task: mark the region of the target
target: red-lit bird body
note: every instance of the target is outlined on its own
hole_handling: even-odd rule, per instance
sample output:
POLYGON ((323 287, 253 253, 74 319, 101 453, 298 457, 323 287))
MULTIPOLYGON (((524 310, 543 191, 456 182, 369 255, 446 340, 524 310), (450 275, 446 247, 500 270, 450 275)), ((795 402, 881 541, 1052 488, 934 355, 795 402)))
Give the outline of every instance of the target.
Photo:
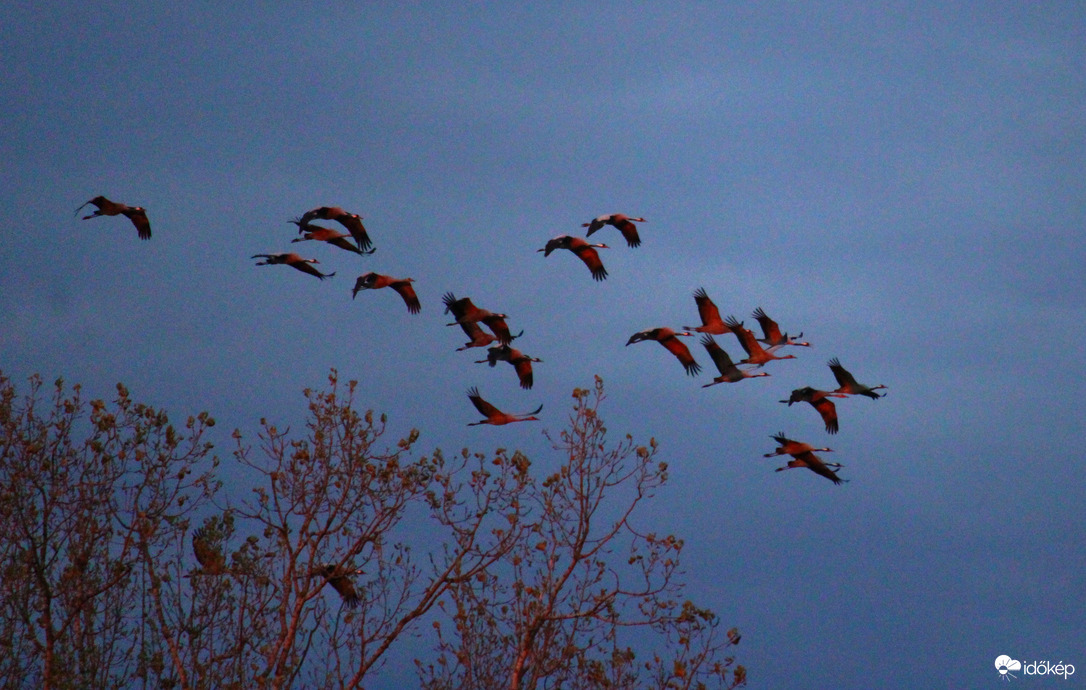
MULTIPOLYGON (((307 241, 320 241, 336 247, 362 255, 372 253, 376 250, 363 251, 349 240, 353 236, 348 233, 343 233, 333 229, 314 225, 307 225, 304 229, 303 237, 293 239, 292 243, 307 241)), ((300 220, 294 220, 290 222, 302 227, 300 220)))
POLYGON ((472 387, 468 392, 468 397, 476 408, 486 419, 477 422, 469 423, 468 426, 481 425, 503 425, 516 422, 538 420, 534 415, 538 414, 542 409, 542 405, 530 413, 522 414, 508 414, 500 411, 493 405, 482 398, 477 388, 472 387))
POLYGON ((506 345, 500 345, 488 349, 487 359, 475 361, 478 363, 487 363, 493 368, 499 360, 510 363, 514 368, 519 380, 521 388, 528 389, 532 388, 533 382, 533 375, 532 362, 542 362, 540 358, 529 357, 519 350, 506 345))
POLYGON ((478 308, 472 303, 470 298, 463 298, 457 299, 453 293, 449 292, 443 296, 443 302, 446 306, 445 313, 451 313, 456 321, 446 325, 450 325, 482 322, 492 331, 501 344, 510 344, 513 338, 505 319, 507 315, 478 308))
POLYGON ((598 216, 589 223, 585 223, 581 226, 589 228, 585 235, 590 236, 607 225, 613 226, 620 231, 630 247, 638 247, 641 243, 636 226, 633 221, 646 222, 644 218, 632 217, 619 213, 598 216))
POLYGON ((833 358, 827 363, 840 387, 833 392, 849 395, 862 395, 874 399, 878 399, 886 394, 879 395, 875 390, 888 388, 884 385, 870 386, 858 383, 851 373, 842 366, 837 358, 833 358))
POLYGON ((718 308, 703 288, 698 288, 693 294, 695 299, 702 325, 697 327, 683 326, 684 330, 717 335, 728 333, 732 330, 727 326, 721 317, 718 308))
POLYGON ((421 304, 412 286, 413 278, 397 278, 372 272, 357 277, 352 293, 352 300, 359 291, 367 289, 379 289, 389 287, 396 291, 404 301, 409 312, 413 314, 419 313, 421 309, 421 304))
POLYGON ((582 238, 566 235, 562 235, 551 239, 543 249, 536 250, 547 256, 556 249, 566 249, 570 251, 583 261, 590 270, 595 281, 603 281, 608 275, 595 248, 610 248, 605 244, 591 244, 582 238))
POLYGON ((83 208, 88 205, 93 205, 98 209, 89 215, 83 217, 84 220, 102 216, 109 216, 124 215, 130 220, 137 231, 140 240, 149 240, 152 235, 149 221, 144 208, 139 206, 129 206, 125 204, 112 201, 103 196, 99 195, 85 203, 75 210, 77 214, 83 208))
POLYGON ((290 266, 300 271, 314 276, 322 280, 335 275, 335 273, 323 274, 312 265, 320 262, 316 259, 307 259, 295 253, 281 253, 279 254, 260 254, 254 255, 250 258, 263 258, 266 260, 257 263, 258 266, 265 265, 276 265, 281 264, 290 266))
POLYGON ((660 327, 639 332, 631 336, 626 345, 648 340, 653 340, 658 342, 676 357, 683 366, 688 375, 695 376, 700 372, 701 367, 694 359, 686 345, 679 340, 677 336, 691 336, 691 333, 684 331, 677 332, 669 328, 660 327))
POLYGON ((753 312, 752 317, 756 319, 760 325, 763 331, 764 337, 758 340, 762 343, 775 347, 779 347, 787 345, 809 347, 811 343, 795 339, 804 336, 802 332, 794 337, 780 331, 779 325, 764 312, 760 306, 753 312))
POLYGON ((793 390, 788 400, 781 400, 782 403, 786 403, 790 406, 796 402, 806 402, 812 405, 819 414, 823 421, 827 432, 835 435, 839 429, 838 417, 834 403, 829 398, 833 397, 842 398, 847 396, 832 392, 818 390, 811 387, 804 387, 793 390))
POLYGON ((770 376, 767 372, 752 373, 738 368, 733 362, 727 352, 723 350, 711 335, 703 334, 700 341, 707 351, 720 373, 720 376, 714 378, 712 383, 706 384, 702 387, 707 387, 721 383, 734 383, 748 378, 770 376))
POLYGON ((350 233, 362 253, 372 253, 372 241, 361 221, 362 217, 357 214, 348 212, 340 207, 321 206, 310 210, 303 214, 296 222, 299 228, 299 233, 308 231, 310 222, 316 219, 336 221, 345 227, 350 233))
POLYGON ((739 342, 748 355, 746 359, 740 361, 741 364, 752 364, 760 367, 771 361, 796 357, 793 355, 778 356, 774 354, 781 346, 772 346, 764 349, 750 330, 743 327, 743 324, 730 315, 724 322, 736 336, 739 342))

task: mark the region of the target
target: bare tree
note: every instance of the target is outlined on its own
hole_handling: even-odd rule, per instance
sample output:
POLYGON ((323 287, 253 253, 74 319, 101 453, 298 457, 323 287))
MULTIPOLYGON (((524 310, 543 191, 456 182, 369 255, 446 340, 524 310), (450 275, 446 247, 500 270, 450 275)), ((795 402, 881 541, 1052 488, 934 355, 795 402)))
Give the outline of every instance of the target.
POLYGON ((596 412, 604 397, 602 382, 597 376, 594 391, 577 389, 569 428, 552 441, 564 460, 558 470, 539 483, 532 481, 523 487, 519 500, 532 508, 521 524, 521 536, 497 565, 473 578, 462 578, 450 592, 451 633, 439 627, 438 660, 431 664, 416 662, 427 688, 581 688, 657 686, 667 688, 734 687, 745 683, 745 669, 723 654, 740 640, 737 631, 720 632, 718 617, 688 601, 680 603, 679 556, 684 543, 673 536, 660 536, 636 527, 635 510, 667 481, 667 464, 656 461, 656 442, 636 446, 630 435, 614 447, 606 444, 606 429, 596 412), (639 661, 630 641, 644 642, 645 658, 639 661))
POLYGON ((199 509, 214 493, 213 466, 202 469, 211 451, 203 436, 215 421, 205 414, 189 418, 182 431, 172 426, 164 412, 132 401, 121 384, 112 406, 97 399, 85 404, 78 386, 67 393, 62 380, 57 380, 50 400, 43 394, 41 378, 31 378, 29 393, 20 400, 13 384, 0 373, 0 640, 0 683, 7 688, 33 684, 43 687, 126 687, 159 660, 143 625, 144 592, 155 586, 155 571, 145 567, 163 555, 188 514, 199 509))
POLYGON ((355 381, 342 387, 333 369, 326 391, 305 391, 309 408, 304 430, 295 434, 264 421, 254 448, 235 430, 234 466, 222 468, 206 438, 215 421, 204 413, 188 419, 183 431, 171 426, 164 412, 133 402, 122 385, 113 404, 83 402, 78 385, 69 394, 60 380, 48 400, 37 377, 23 399, 0 373, 0 686, 206 688, 356 688, 373 677, 394 644, 429 621, 437 630, 438 658, 431 664, 415 663, 429 687, 690 687, 739 685, 746 676, 723 652, 739 640, 734 630, 722 636, 716 615, 681 600, 678 558, 683 542, 635 528, 635 509, 666 480, 667 467, 655 460, 656 445, 635 446, 632 437, 609 449, 596 409, 604 397, 599 379, 594 392, 578 390, 570 428, 553 441, 564 460, 556 473, 538 480, 527 457, 518 452, 412 455, 418 431, 388 446, 385 417, 355 411, 355 381), (225 471, 233 488, 225 500, 218 493, 225 471), (453 633, 439 624, 451 616, 453 633))
MULTIPOLYGON (((244 445, 238 433, 235 457, 258 476, 253 498, 230 508, 230 513, 255 533, 246 540, 252 552, 219 582, 235 591, 233 601, 242 608, 235 633, 210 656, 230 665, 232 672, 210 674, 245 687, 356 687, 377 668, 388 649, 442 598, 449 588, 484 571, 515 544, 522 512, 517 499, 528 480, 526 463, 503 463, 499 472, 489 472, 483 456, 464 453, 450 462, 439 452, 413 460, 407 457, 419 434, 413 430, 392 449, 380 447, 387 419, 354 410, 355 381, 342 388, 334 370, 326 392, 306 391, 310 412, 304 436, 296 438, 264 421, 258 451, 244 445)), ((176 591, 174 609, 183 602, 183 591, 176 591)))

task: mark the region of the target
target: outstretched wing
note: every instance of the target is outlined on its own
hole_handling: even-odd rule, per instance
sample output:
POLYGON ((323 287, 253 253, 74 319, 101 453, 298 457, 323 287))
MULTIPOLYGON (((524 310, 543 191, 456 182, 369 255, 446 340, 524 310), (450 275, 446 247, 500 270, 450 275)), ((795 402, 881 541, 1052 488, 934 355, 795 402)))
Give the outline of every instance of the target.
POLYGON ((502 415, 503 413, 494 406, 482 398, 477 388, 474 387, 468 390, 468 396, 478 412, 488 418, 502 415))
POLYGON ((421 312, 421 305, 417 296, 409 280, 400 280, 389 284, 403 299, 410 313, 415 314, 421 312))

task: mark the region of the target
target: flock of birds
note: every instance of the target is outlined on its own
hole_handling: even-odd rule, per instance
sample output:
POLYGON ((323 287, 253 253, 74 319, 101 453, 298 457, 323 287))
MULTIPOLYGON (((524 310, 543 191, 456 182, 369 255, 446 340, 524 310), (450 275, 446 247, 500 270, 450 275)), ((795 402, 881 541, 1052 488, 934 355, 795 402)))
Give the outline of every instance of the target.
MULTIPOLYGON (((676 357, 688 375, 697 376, 702 368, 681 338, 701 334, 700 341, 720 374, 704 387, 771 375, 761 369, 770 362, 796 358, 791 354, 779 354, 785 346, 810 347, 810 343, 781 331, 779 325, 759 307, 752 314, 763 332, 760 339, 733 316, 722 318, 718 308, 702 287, 693 293, 701 324, 678 331, 663 326, 634 333, 625 345, 654 340, 676 357), (713 336, 733 333, 746 357, 735 362, 713 336)), ((506 320, 508 315, 477 307, 468 297, 457 298, 451 291, 442 296, 446 314, 451 314, 454 320, 446 325, 460 327, 469 340, 456 351, 487 347, 487 358, 474 361, 493 367, 503 361, 513 366, 521 388, 530 389, 533 384, 533 363, 542 362, 511 345, 523 332, 513 334, 506 320)), ((319 241, 362 256, 377 251, 359 215, 338 207, 321 205, 292 220, 300 235, 291 242, 319 241), (345 232, 312 223, 317 220, 333 221, 344 227, 345 232)), ((587 266, 593 279, 600 282, 609 276, 596 249, 609 248, 605 243, 589 243, 587 238, 608 226, 618 229, 629 248, 639 248, 641 241, 636 224, 646 219, 617 213, 602 215, 582 225, 587 228, 586 237, 563 235, 550 239, 540 251, 546 257, 558 249, 568 249, 587 266)), ((784 404, 807 402, 818 412, 828 433, 836 434, 840 428, 834 399, 860 395, 877 400, 884 385, 861 385, 836 357, 827 362, 838 387, 827 390, 807 386, 793 390, 784 404)), ((765 456, 789 455, 792 459, 777 471, 803 467, 838 484, 842 483, 836 472, 842 465, 825 462, 815 453, 831 451, 787 438, 783 433, 772 435, 779 448, 765 456)), ((421 303, 412 285, 414 278, 398 278, 373 272, 358 276, 352 290, 352 300, 360 291, 391 288, 401 296, 410 314, 421 312, 421 303)), ((130 206, 97 196, 78 208, 93 204, 98 210, 83 218, 124 215, 133 223, 141 240, 151 238, 151 227, 144 207, 130 206)), ((484 419, 468 425, 506 425, 536 419, 543 405, 528 413, 509 414, 484 399, 475 386, 468 390, 468 398, 484 419)), ((318 259, 304 257, 295 252, 256 254, 257 265, 285 265, 322 280, 336 275, 317 270, 318 259)))

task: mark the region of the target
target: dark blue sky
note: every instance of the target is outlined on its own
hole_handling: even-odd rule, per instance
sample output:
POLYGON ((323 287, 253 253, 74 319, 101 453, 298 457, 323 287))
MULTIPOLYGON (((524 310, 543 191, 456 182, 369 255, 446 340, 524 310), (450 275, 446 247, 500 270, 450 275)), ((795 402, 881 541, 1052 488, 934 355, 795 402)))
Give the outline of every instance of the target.
MULTIPOLYGON (((0 23, 0 196, 9 221, 0 268, 0 369, 20 383, 32 372, 82 383, 90 396, 110 398, 115 382, 179 417, 207 408, 218 420, 224 456, 235 426, 252 437, 259 417, 296 424, 304 412, 303 387, 323 387, 330 367, 359 382, 363 405, 389 413, 393 436, 418 426, 423 449, 519 447, 545 468, 552 460, 540 430, 563 427, 574 389, 602 375, 609 395, 602 412, 613 434, 657 438, 673 479, 642 519, 685 538, 689 595, 744 632, 739 654, 756 687, 979 687, 996 682, 995 656, 1086 665, 1086 537, 1082 344, 1086 338, 1086 9, 1079 3, 977 4, 759 3, 755 5, 591 3, 387 7, 302 3, 271 11, 182 4, 20 3, 0 23), (749 326, 756 306, 815 344, 765 368, 773 376, 705 389, 712 363, 695 340, 688 343, 706 371, 693 380, 655 343, 623 346, 636 330, 697 323, 692 291, 700 287, 749 326), (532 391, 520 391, 511 370, 471 364, 485 351, 455 352, 463 334, 444 325, 440 295, 448 290, 508 315, 522 350, 540 358, 532 391), (544 258, 534 250, 597 215, 617 211, 645 217, 641 247, 629 250, 612 228, 597 233, 610 277, 598 285, 567 251, 544 258), (311 244, 291 245, 290 217, 327 203, 362 214, 379 250, 366 258, 311 244), (833 387, 826 361, 835 355, 864 382, 889 385, 885 400, 840 400, 841 433, 829 438, 812 409, 777 403, 799 386, 833 387), (850 484, 835 486, 805 470, 774 474, 771 433, 834 447, 850 484), (155 238, 141 243, 125 218, 73 219, 74 208, 97 194, 148 208, 155 238), (415 278, 423 313, 411 317, 390 290, 349 296, 355 276, 370 271, 415 278), (470 385, 510 412, 545 406, 540 423, 481 429, 464 392, 470 385), (323 283, 284 267, 253 267, 250 254, 294 250, 318 258, 336 277, 323 283)), ((727 334, 717 340, 735 357, 738 344, 727 334)))

